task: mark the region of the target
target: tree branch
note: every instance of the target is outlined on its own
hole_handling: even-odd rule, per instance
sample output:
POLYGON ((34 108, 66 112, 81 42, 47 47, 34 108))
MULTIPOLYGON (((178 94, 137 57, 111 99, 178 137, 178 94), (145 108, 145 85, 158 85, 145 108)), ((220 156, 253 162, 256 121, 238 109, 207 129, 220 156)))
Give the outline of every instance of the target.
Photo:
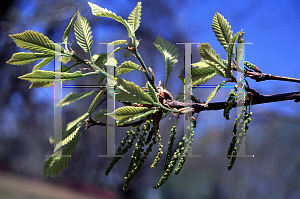
POLYGON ((258 82, 268 80, 275 80, 284 81, 295 82, 300 83, 300 79, 292 78, 281 76, 275 76, 270 74, 255 72, 250 71, 246 70, 245 72, 245 76, 250 78, 256 80, 256 82, 258 82))
MULTIPOLYGON (((299 102, 300 100, 300 92, 291 92, 293 93, 288 93, 272 95, 259 95, 253 96, 251 105, 267 103, 283 101, 290 100, 295 100, 295 102, 299 102)), ((217 110, 225 109, 227 105, 227 102, 223 102, 209 103, 206 106, 204 101, 203 103, 196 103, 186 104, 186 106, 190 106, 194 109, 193 113, 198 113, 202 111, 217 110)), ((164 104, 164 105, 168 106, 172 108, 180 109, 185 107, 185 103, 175 100, 166 100, 164 104)), ((248 100, 244 101, 248 104, 250 104, 250 99, 246 99, 248 100)), ((237 105, 236 103, 233 107, 234 107, 238 106, 237 105)))

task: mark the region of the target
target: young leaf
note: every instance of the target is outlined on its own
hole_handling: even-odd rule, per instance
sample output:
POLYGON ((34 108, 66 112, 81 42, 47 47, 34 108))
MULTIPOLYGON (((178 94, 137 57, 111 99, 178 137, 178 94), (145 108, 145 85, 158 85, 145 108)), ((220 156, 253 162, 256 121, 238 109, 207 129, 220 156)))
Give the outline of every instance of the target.
POLYGON ((150 95, 154 102, 159 103, 158 98, 157 98, 155 90, 149 82, 147 82, 146 85, 146 89, 148 94, 150 95))
POLYGON ((75 36, 77 41, 77 43, 85 52, 90 54, 90 50, 93 44, 91 28, 88 23, 86 18, 82 17, 78 11, 77 15, 77 19, 74 25, 75 36))
POLYGON ((215 72, 216 72, 221 76, 226 78, 227 77, 225 72, 222 68, 218 67, 218 65, 214 63, 207 61, 209 62, 207 62, 209 66, 215 70, 215 72))
POLYGON ((74 23, 75 17, 77 14, 77 12, 72 18, 69 23, 65 31, 62 39, 62 43, 63 43, 67 44, 69 39, 70 34, 73 23, 74 23))
POLYGON ((52 156, 47 158, 44 164, 44 173, 43 177, 44 179, 49 176, 53 176, 58 174, 60 172, 65 168, 67 168, 68 164, 68 160, 69 162, 71 159, 71 155, 75 149, 78 143, 80 138, 82 135, 81 131, 80 133, 77 133, 73 139, 62 149, 61 154, 60 151, 55 152, 52 156), (70 157, 64 157, 61 155, 66 155, 70 157))
MULTIPOLYGON (((43 83, 42 86, 44 87, 48 87, 54 85, 54 83, 55 77, 57 72, 50 71, 36 70, 31 73, 29 73, 19 77, 17 78, 21 79, 36 83, 43 83), (50 83, 52 84, 49 84, 50 83)), ((60 73, 62 81, 67 80, 73 80, 83 76, 81 72, 82 71, 77 71, 73 73, 68 73, 64 72, 60 73)), ((61 80, 57 80, 55 83, 59 82, 61 80)), ((29 87, 32 88, 34 87, 29 87)))
POLYGON ((73 58, 70 56, 62 56, 61 58, 61 62, 65 64, 66 64, 73 58))
POLYGON ((131 54, 133 52, 127 49, 126 51, 125 49, 124 56, 125 59, 128 58, 131 54))
POLYGON ((126 20, 125 20, 120 16, 118 16, 114 13, 105 8, 103 8, 97 5, 90 2, 88 2, 89 6, 91 7, 92 13, 93 15, 101 17, 106 17, 111 18, 117 21, 118 22, 122 23, 127 29, 129 38, 133 37, 134 36, 134 32, 132 28, 128 23, 126 20))
MULTIPOLYGON (((201 61, 196 63, 192 64, 193 68, 192 69, 192 85, 195 86, 200 86, 201 84, 205 84, 207 80, 208 80, 215 76, 218 73, 214 70, 216 69, 211 68, 205 63, 204 59, 201 59, 201 61)), ((184 78, 185 71, 184 67, 183 67, 179 76, 178 76, 184 84, 184 78)))
POLYGON ((90 91, 92 92, 85 93, 81 93, 73 92, 69 93, 66 97, 59 102, 58 102, 56 106, 65 106, 70 104, 81 99, 82 99, 95 93, 94 91, 90 91))
MULTIPOLYGON (((118 47, 116 48, 111 52, 108 53, 108 58, 110 58, 112 54, 117 52, 125 48, 121 47, 118 47)), ((117 61, 118 60, 114 59, 115 63, 115 65, 117 65, 117 61)), ((107 62, 108 61, 104 62, 107 63, 107 62)))
POLYGON ((97 66, 101 66, 105 65, 105 64, 107 60, 107 53, 105 53, 101 52, 103 53, 93 55, 93 56, 92 58, 97 66))
MULTIPOLYGON (((99 66, 104 67, 102 68, 107 69, 106 67, 107 59, 107 55, 109 58, 112 54, 113 53, 119 52, 117 51, 124 49, 121 47, 117 47, 117 48, 113 50, 114 51, 108 53, 108 56, 107 53, 102 53, 93 55, 92 59, 93 59, 96 65, 99 66)), ((115 65, 117 65, 117 60, 114 58, 115 65)))
POLYGON ((141 16, 140 18, 141 14, 141 10, 142 6, 141 7, 141 2, 138 2, 136 6, 130 14, 127 21, 128 21, 128 23, 132 28, 134 32, 137 30, 140 24, 141 16))
POLYGON ((32 31, 25 31, 22 33, 11 35, 9 35, 14 41, 17 45, 18 47, 23 48, 26 50, 35 51, 40 53, 43 52, 51 54, 54 54, 55 52, 55 46, 57 46, 59 50, 60 48, 62 53, 65 50, 60 46, 58 44, 54 44, 54 42, 50 40, 49 39, 48 37, 43 35, 42 33, 32 31))
POLYGON ((228 54, 228 63, 227 68, 230 72, 231 70, 231 63, 235 50, 235 45, 236 41, 238 38, 238 37, 241 33, 242 32, 238 32, 230 39, 230 43, 229 43, 227 52, 228 54))
MULTIPOLYGON (((30 85, 29 89, 33 88, 46 87, 52 86, 54 85, 54 81, 50 82, 34 82, 30 85)), ((64 72, 71 73, 72 69, 73 68, 69 68, 64 65, 63 65, 56 70, 54 71, 57 72, 64 72)), ((66 80, 62 80, 63 83, 66 80)))
POLYGON ((71 122, 69 122, 65 127, 64 126, 62 130, 63 136, 65 132, 68 131, 79 123, 81 122, 88 117, 89 114, 87 112, 85 113, 76 119, 71 122))
POLYGON ((238 39, 237 40, 238 44, 236 52, 235 60, 238 64, 242 58, 243 54, 243 50, 244 44, 245 39, 242 39, 244 32, 243 34, 243 30, 240 31, 241 34, 238 35, 238 39))
POLYGON ((205 84, 207 80, 208 80, 216 76, 217 72, 212 68, 204 67, 206 68, 193 68, 192 71, 193 76, 192 77, 192 85, 195 86, 200 86, 201 84, 205 84))
POLYGON ((89 110, 88 108, 88 113, 92 113, 95 109, 94 108, 96 104, 97 104, 104 93, 105 89, 104 89, 100 91, 96 96, 90 105, 89 110))
POLYGON ((166 83, 165 81, 165 86, 167 86, 167 82, 170 74, 175 65, 178 61, 177 57, 178 57, 179 54, 177 53, 178 49, 178 48, 175 47, 175 45, 170 43, 158 35, 156 41, 153 43, 156 48, 161 52, 164 58, 166 70, 165 73, 165 77, 166 83))
POLYGON ((8 61, 6 63, 14 65, 25 65, 40 59, 47 58, 52 58, 55 56, 52 54, 38 53, 24 52, 20 52, 18 53, 14 53, 11 59, 8 61))
POLYGON ((54 152, 56 152, 56 151, 70 142, 78 132, 82 124, 82 121, 86 119, 88 115, 88 113, 86 113, 84 114, 73 121, 69 123, 64 127, 63 126, 61 140, 56 140, 56 142, 54 152))
POLYGON ((116 117, 114 118, 119 121, 127 119, 125 120, 128 120, 130 118, 136 117, 136 116, 146 112, 149 110, 148 107, 138 107, 130 106, 127 106, 123 107, 116 109, 114 113, 110 113, 106 114, 112 117, 116 117))
POLYGON ((34 66, 32 71, 39 70, 43 67, 50 63, 50 62, 54 60, 54 56, 50 57, 44 59, 40 62, 34 66))
POLYGON ((129 118, 126 118, 122 120, 120 120, 116 122, 116 126, 121 126, 125 124, 135 120, 138 119, 143 118, 147 116, 156 112, 155 110, 151 110, 147 111, 147 112, 135 115, 129 118))
POLYGON ((191 64, 192 66, 192 68, 198 68, 209 67, 206 63, 204 59, 199 60, 201 61, 191 64))
POLYGON ((130 61, 126 61, 123 63, 118 67, 117 66, 117 71, 122 74, 128 73, 129 72, 133 70, 139 70, 139 66, 137 64, 130 61))
POLYGON ((220 43, 224 48, 227 53, 228 53, 228 45, 230 42, 231 37, 233 32, 231 31, 231 27, 227 21, 222 15, 217 12, 216 13, 213 19, 212 28, 217 38, 220 43))
POLYGON ((227 78, 231 77, 231 74, 223 63, 218 54, 211 48, 210 44, 206 43, 203 43, 198 46, 198 50, 199 50, 201 56, 209 66, 213 67, 221 76, 227 78))
POLYGON ((117 87, 115 93, 115 99, 120 101, 123 102, 129 102, 141 104, 151 104, 153 103, 153 99, 146 93, 137 85, 136 85, 132 82, 127 82, 127 81, 120 78, 118 78, 117 81, 117 87))
POLYGON ((55 145, 54 152, 55 152, 60 149, 64 146, 66 145, 75 137, 79 130, 81 126, 81 124, 77 124, 75 125, 70 129, 62 134, 62 140, 59 140, 55 145))
POLYGON ((224 81, 219 84, 208 97, 205 104, 206 105, 214 98, 220 88, 226 83, 228 82, 224 80, 224 81))
MULTIPOLYGON (((75 19, 75 16, 78 14, 76 13, 72 18, 69 23, 65 31, 62 39, 62 43, 66 44, 65 45, 65 50, 69 52, 67 45, 69 38, 71 30, 72 27, 75 19)), ((61 61, 65 64, 69 62, 72 58, 71 56, 62 56, 61 59, 61 61)))
POLYGON ((107 110, 106 109, 103 109, 99 110, 99 111, 95 113, 93 118, 95 119, 93 120, 97 120, 101 121, 102 119, 103 117, 104 119, 107 110))
POLYGON ((127 45, 127 40, 116 40, 108 44, 114 46, 122 45, 126 45, 127 47, 128 43, 127 45))

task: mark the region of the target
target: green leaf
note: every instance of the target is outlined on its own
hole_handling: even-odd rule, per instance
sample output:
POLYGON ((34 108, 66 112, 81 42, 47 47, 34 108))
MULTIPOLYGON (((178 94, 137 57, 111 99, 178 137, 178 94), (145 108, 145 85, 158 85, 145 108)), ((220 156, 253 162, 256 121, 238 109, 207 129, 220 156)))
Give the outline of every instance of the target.
POLYGON ((124 56, 125 59, 128 58, 131 54, 133 52, 127 49, 126 51, 125 49, 124 56))
POLYGON ((81 99, 82 99, 95 93, 94 91, 90 91, 92 92, 85 93, 81 93, 73 92, 69 93, 66 97, 59 102, 58 102, 56 106, 65 106, 70 104, 81 99))
POLYGON ((121 120, 116 122, 116 126, 121 126, 125 124, 135 120, 138 119, 143 118, 147 116, 156 112, 155 110, 150 110, 144 113, 139 114, 129 118, 121 120))
MULTIPOLYGON (((108 57, 109 59, 112 55, 112 54, 117 52, 125 48, 122 47, 118 47, 116 48, 111 52, 109 52, 108 57)), ((114 61, 115 65, 117 65, 117 61, 114 57, 114 61)), ((105 65, 107 65, 107 60, 105 60, 105 65)))
MULTIPOLYGON (((76 13, 72 18, 69 23, 65 31, 62 39, 62 43, 66 44, 65 45, 65 50, 69 52, 67 45, 69 38, 71 30, 72 27, 75 19, 75 16, 78 14, 76 13)), ((72 58, 71 56, 62 56, 61 59, 61 61, 65 64, 69 62, 72 58)))
MULTIPOLYGON (((30 73, 29 73, 19 77, 21 79, 33 82, 49 82, 54 81, 57 72, 49 71, 37 70, 30 73)), ((61 75, 61 79, 66 80, 73 80, 83 76, 81 72, 82 71, 77 71, 73 73, 68 73, 64 72, 59 75, 61 75)))
POLYGON ((98 102, 104 93, 105 91, 105 89, 104 89, 100 91, 96 96, 90 105, 89 109, 88 110, 89 115, 91 113, 94 111, 94 107, 98 102))
POLYGON ((99 74, 97 81, 99 86, 102 86, 103 82, 103 81, 105 77, 104 77, 100 75, 99 74))
POLYGON ((60 149, 64 146, 66 145, 75 137, 79 130, 81 126, 81 124, 77 124, 75 125, 70 129, 62 134, 62 139, 58 141, 55 145, 54 152, 55 152, 60 149))
POLYGON ((105 65, 105 64, 107 60, 107 53, 102 53, 98 54, 93 55, 93 57, 92 57, 94 61, 97 66, 101 66, 105 65))
POLYGON ((243 30, 241 30, 239 36, 238 34, 238 38, 237 40, 239 41, 237 41, 239 44, 240 45, 237 50, 236 53, 236 54, 235 60, 238 64, 242 58, 243 54, 243 50, 244 44, 245 39, 242 39, 244 32, 243 34, 243 30))
POLYGON ((117 71, 122 74, 124 74, 129 72, 133 70, 139 70, 139 66, 137 64, 130 61, 125 61, 125 62, 121 64, 121 65, 117 67, 117 71))
POLYGON ((47 58, 52 58, 55 56, 52 54, 38 53, 24 52, 20 52, 18 53, 14 53, 11 59, 8 61, 6 63, 14 65, 25 65, 33 62, 40 59, 47 58))
POLYGON ((175 65, 178 61, 177 57, 178 57, 179 54, 177 53, 178 49, 178 48, 175 47, 175 45, 170 43, 158 35, 156 41, 153 43, 156 48, 161 52, 164 58, 165 64, 165 69, 166 67, 165 74, 165 78, 166 82, 165 83, 165 87, 167 86, 167 82, 170 74, 175 65))
POLYGON ((128 23, 132 28, 134 32, 137 30, 140 24, 141 16, 140 18, 141 14, 141 10, 142 6, 141 7, 141 2, 138 2, 136 6, 130 14, 127 21, 128 21, 128 23))
POLYGON ((77 12, 72 18, 69 23, 65 31, 62 39, 62 43, 63 43, 67 44, 69 39, 70 34, 73 23, 74 23, 75 17, 77 14, 77 12))
POLYGON ((153 103, 153 99, 146 93, 137 85, 136 85, 132 82, 127 82, 127 81, 120 78, 118 78, 117 81, 117 87, 115 93, 115 99, 120 101, 123 102, 129 102, 141 104, 151 104, 153 103))
POLYGON ((199 60, 201 61, 191 64, 193 68, 198 68, 209 67, 206 63, 204 59, 199 60))
MULTIPOLYGON (((107 53, 103 53, 102 51, 102 53, 93 55, 92 59, 93 59, 96 65, 98 66, 105 67, 103 68, 108 69, 106 68, 107 60, 107 55, 109 58, 112 54, 113 53, 119 52, 117 51, 124 49, 121 47, 117 47, 117 48, 113 50, 114 51, 108 53, 108 56, 107 53)), ((114 58, 115 65, 117 65, 117 60, 114 58)))
POLYGON ((77 43, 85 52, 90 54, 90 50, 93 44, 91 28, 88 23, 86 18, 82 17, 78 11, 77 15, 77 19, 74 25, 75 36, 77 41, 77 43))
POLYGON ((208 62, 208 65, 216 71, 220 76, 225 77, 226 77, 226 75, 224 71, 223 72, 222 67, 221 70, 219 66, 218 68, 218 65, 214 63, 210 62, 208 62))
MULTIPOLYGON (((208 80, 215 76, 218 73, 214 70, 216 69, 211 68, 205 63, 204 59, 201 59, 201 61, 193 64, 191 65, 195 68, 192 68, 192 85, 195 86, 200 86, 201 84, 205 84, 207 80, 208 80)), ((178 76, 184 84, 185 82, 184 72, 185 68, 183 67, 179 76, 178 76)))
POLYGON ((125 20, 120 16, 118 16, 114 13, 105 8, 103 8, 97 5, 90 2, 88 2, 89 6, 91 7, 92 13, 93 15, 101 17, 106 17, 111 18, 117 21, 118 22, 122 23, 127 29, 129 38, 133 37, 134 36, 134 32, 132 28, 128 23, 126 20, 125 20))
POLYGON ((75 137, 60 151, 55 152, 52 156, 47 158, 44 164, 44 173, 43 177, 44 179, 49 176, 53 176, 58 174, 60 172, 65 168, 67 168, 68 164, 68 160, 69 162, 71 159, 71 155, 75 149, 82 135, 82 133, 77 133, 75 137), (70 155, 70 157, 63 157, 59 155, 70 155))
POLYGON ((71 122, 69 122, 64 128, 63 126, 61 140, 56 140, 56 142, 54 152, 56 152, 56 151, 70 142, 78 132, 80 128, 82 125, 82 121, 86 119, 88 115, 88 113, 86 113, 71 122))
POLYGON ((140 114, 147 112, 149 110, 148 107, 140 107, 128 106, 124 106, 126 107, 121 107, 115 110, 114 113, 110 113, 106 114, 112 117, 116 117, 114 118, 119 121, 125 120, 129 120, 131 118, 130 122, 131 121, 135 119, 131 119, 134 118, 138 119, 140 114))
POLYGON ((204 67, 206 68, 193 68, 192 71, 193 76, 192 77, 192 85, 195 86, 200 86, 201 84, 205 84, 207 80, 208 80, 216 76, 217 72, 212 68, 204 67))
POLYGON ((54 56, 50 57, 44 59, 40 62, 34 66, 32 71, 38 70, 50 63, 50 62, 54 60, 54 56))
POLYGON ((206 105, 214 98, 220 88, 226 83, 228 82, 224 80, 224 81, 219 84, 208 97, 205 104, 206 105))
POLYGON ((207 80, 208 80, 214 77, 215 75, 216 77, 217 72, 215 72, 215 70, 211 68, 207 68, 199 69, 195 68, 197 69, 192 69, 193 71, 192 85, 195 86, 199 86, 205 84, 207 80))
POLYGON ((63 133, 63 137, 65 137, 67 136, 64 136, 64 133, 68 131, 79 123, 81 122, 88 117, 89 114, 87 112, 85 113, 76 119, 71 122, 69 122, 64 128, 63 126, 63 131, 62 131, 63 133))
POLYGON ((146 88, 148 95, 150 95, 154 102, 159 103, 155 90, 149 82, 146 83, 146 88))
POLYGON ((100 110, 94 114, 94 120, 98 120, 101 121, 102 119, 103 117, 104 119, 107 110, 106 109, 102 109, 100 110))
POLYGON ((65 64, 66 64, 73 58, 70 56, 62 56, 61 58, 61 62, 65 64))
MULTIPOLYGON (((26 74, 17 78, 25 80, 35 83, 40 83, 41 86, 38 87, 48 87, 54 85, 54 80, 55 80, 56 73, 58 73, 60 72, 46 71, 40 70, 36 70, 31 73, 26 74)), ((68 73, 64 72, 60 73, 61 77, 62 82, 63 81, 68 80, 73 80, 83 76, 81 72, 82 71, 77 71, 73 73, 68 73)), ((55 81, 55 84, 61 80, 59 79, 55 81)), ((30 88, 34 88, 34 87, 30 87, 30 88)), ((35 87, 36 88, 36 85, 35 87)))
POLYGON ((229 61, 230 60, 232 59, 235 51, 235 45, 239 35, 242 33, 240 32, 238 32, 231 38, 228 48, 228 64, 229 63, 232 61, 229 61))
POLYGON ((27 30, 22 33, 11 35, 9 35, 14 41, 17 45, 17 46, 26 50, 35 51, 40 53, 44 52, 50 54, 54 54, 55 52, 55 46, 57 46, 59 50, 60 48, 62 53, 65 50, 60 46, 58 44, 54 44, 54 42, 50 40, 49 39, 46 35, 45 37, 42 33, 27 30))
POLYGON ((227 21, 222 15, 217 12, 216 13, 213 19, 212 28, 217 38, 220 43, 224 48, 227 53, 228 51, 228 46, 230 42, 231 37, 233 32, 231 31, 231 27, 227 21))
POLYGON ((213 67, 218 73, 220 75, 223 77, 227 78, 231 77, 231 75, 230 70, 229 72, 226 66, 225 66, 217 53, 211 48, 210 44, 206 43, 203 43, 198 46, 198 50, 199 50, 201 56, 209 66, 213 67))
POLYGON ((127 42, 127 40, 116 40, 108 44, 113 46, 124 45, 128 45, 127 42))
POLYGON ((183 101, 184 97, 184 93, 178 93, 175 99, 179 101, 183 101))
MULTIPOLYGON (((33 88, 46 87, 52 86, 54 85, 54 81, 52 82, 33 82, 29 88, 29 89, 33 88)), ((58 68, 55 72, 65 72, 70 73, 72 70, 72 68, 69 68, 64 65, 62 65, 62 66, 58 68)), ((63 83, 66 80, 62 80, 63 83)))
POLYGON ((231 70, 231 61, 233 57, 235 50, 235 45, 236 41, 238 38, 238 36, 242 33, 238 32, 230 39, 230 42, 228 46, 228 52, 227 50, 228 56, 228 64, 227 69, 230 70, 231 70))

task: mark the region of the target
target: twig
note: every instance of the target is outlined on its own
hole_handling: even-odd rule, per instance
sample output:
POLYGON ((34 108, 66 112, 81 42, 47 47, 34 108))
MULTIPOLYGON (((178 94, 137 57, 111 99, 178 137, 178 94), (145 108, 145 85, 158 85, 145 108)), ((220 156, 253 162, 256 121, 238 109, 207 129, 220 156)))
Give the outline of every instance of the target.
POLYGON ((246 70, 245 72, 245 76, 250 78, 256 80, 256 82, 258 82, 268 80, 275 80, 284 81, 295 82, 300 83, 300 79, 292 78, 281 76, 276 76, 269 74, 263 73, 253 72, 246 70))
MULTIPOLYGON (((204 102, 202 103, 196 103, 186 104, 182 102, 175 100, 166 100, 164 105, 167 105, 172 108, 179 109, 183 108, 186 106, 190 106, 194 109, 194 113, 198 113, 202 111, 217 110, 225 109, 227 102, 223 102, 209 103, 206 106, 204 102)), ((259 95, 253 96, 251 104, 252 105, 267 103, 283 101, 290 100, 295 100, 295 102, 299 102, 300 100, 300 92, 291 92, 293 93, 288 93, 272 95, 259 95)), ((250 104, 250 99, 247 99, 246 102, 250 104)), ((236 104, 234 104, 233 107, 236 107, 236 104)))
POLYGON ((145 64, 140 55, 137 51, 137 49, 133 49, 133 52, 136 57, 139 61, 142 67, 145 71, 145 73, 144 73, 146 76, 148 80, 151 84, 153 88, 154 88, 157 93, 158 91, 158 90, 155 85, 153 80, 150 76, 150 74, 145 64))

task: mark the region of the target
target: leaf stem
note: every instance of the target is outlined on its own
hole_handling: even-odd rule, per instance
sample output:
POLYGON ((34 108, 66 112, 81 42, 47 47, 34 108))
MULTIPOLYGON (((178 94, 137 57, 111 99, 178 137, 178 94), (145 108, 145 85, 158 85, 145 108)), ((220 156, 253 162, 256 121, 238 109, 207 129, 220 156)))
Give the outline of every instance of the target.
POLYGON ((114 77, 109 76, 106 72, 101 69, 101 68, 94 64, 94 62, 86 61, 77 56, 77 55, 69 53, 70 52, 65 52, 63 53, 69 56, 70 56, 75 59, 80 63, 84 64, 95 70, 97 70, 93 73, 88 73, 84 74, 84 76, 93 75, 101 75, 107 78, 107 77, 111 79, 114 79, 114 77))
POLYGON ((254 72, 246 70, 245 72, 245 76, 250 78, 256 80, 256 82, 258 82, 267 80, 271 80, 286 81, 300 83, 300 79, 287 77, 281 76, 277 76, 269 74, 263 73, 254 72))
POLYGON ((96 72, 93 72, 82 74, 83 77, 93 75, 99 75, 98 71, 94 71, 96 72))
POLYGON ((140 55, 137 51, 135 47, 133 51, 134 54, 141 64, 142 67, 145 71, 145 73, 144 73, 146 76, 148 80, 151 84, 153 88, 154 88, 157 93, 158 91, 158 90, 155 85, 151 77, 150 78, 150 74, 145 64, 140 55))
POLYGON ((153 104, 160 107, 161 109, 175 113, 180 113, 180 111, 172 109, 167 108, 160 104, 161 103, 156 103, 154 102, 153 104))

